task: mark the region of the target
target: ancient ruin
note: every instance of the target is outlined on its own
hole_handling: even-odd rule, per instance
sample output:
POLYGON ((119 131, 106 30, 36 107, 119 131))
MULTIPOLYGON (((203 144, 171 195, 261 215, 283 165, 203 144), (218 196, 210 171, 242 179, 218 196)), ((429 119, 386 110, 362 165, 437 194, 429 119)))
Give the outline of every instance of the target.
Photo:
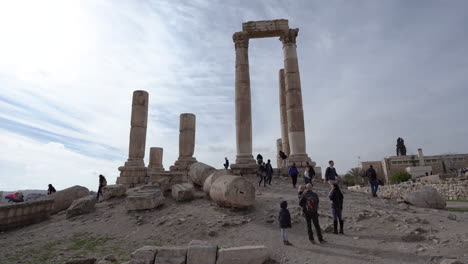
POLYGON ((195 139, 196 119, 196 115, 189 113, 185 113, 180 115, 179 143, 179 157, 175 164, 169 169, 172 171, 179 171, 187 173, 190 165, 198 161, 193 156, 195 149, 195 139))
POLYGON ((290 29, 287 20, 282 19, 280 20, 245 22, 242 26, 243 31, 234 33, 233 38, 235 46, 236 57, 235 92, 236 124, 236 136, 237 150, 236 163, 230 166, 236 174, 253 174, 257 168, 255 161, 252 154, 252 127, 251 96, 248 51, 249 40, 255 38, 278 37, 283 44, 284 68, 279 71, 281 122, 282 146, 283 150, 289 156, 288 165, 295 163, 300 168, 304 168, 307 162, 314 164, 308 156, 306 152, 306 143, 304 125, 304 118, 301 87, 298 62, 296 48, 296 40, 299 29, 290 29))

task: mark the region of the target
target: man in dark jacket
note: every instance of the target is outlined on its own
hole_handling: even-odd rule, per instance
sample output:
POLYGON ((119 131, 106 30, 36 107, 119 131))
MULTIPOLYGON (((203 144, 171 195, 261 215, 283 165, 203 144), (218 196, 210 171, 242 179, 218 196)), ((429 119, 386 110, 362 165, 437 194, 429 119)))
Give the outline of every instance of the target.
POLYGON ((366 172, 366 176, 367 176, 369 180, 369 184, 371 187, 372 196, 375 197, 377 197, 377 193, 379 182, 378 184, 377 175, 375 169, 374 170, 373 165, 370 165, 369 169, 366 172))
POLYGON ((280 205, 281 209, 279 213, 278 219, 283 239, 284 246, 285 245, 293 245, 289 242, 288 237, 288 231, 287 229, 292 227, 290 213, 286 206, 288 206, 287 201, 282 201, 280 205))
POLYGON ((310 183, 306 185, 307 191, 303 193, 300 199, 299 204, 303 209, 306 222, 309 239, 311 243, 315 243, 312 228, 311 222, 313 223, 316 231, 319 242, 324 243, 325 241, 322 236, 318 217, 319 217, 318 213, 319 201, 318 195, 312 191, 313 185, 310 183))
POLYGON ((265 188, 266 186, 267 179, 266 176, 266 168, 265 163, 261 163, 259 167, 258 172, 259 178, 260 176, 259 187, 260 187, 263 180, 264 186, 265 188))
POLYGON ((326 170, 325 175, 325 181, 331 185, 332 186, 334 185, 332 184, 338 183, 339 177, 337 173, 335 168, 334 167, 334 161, 332 160, 329 161, 329 166, 326 170))
POLYGON ((270 186, 271 184, 273 172, 273 169, 271 165, 271 161, 269 159, 265 165, 266 179, 266 181, 270 186))
POLYGON ((334 227, 334 233, 338 235, 338 220, 340 224, 340 233, 343 234, 344 224, 343 218, 342 217, 343 203, 344 197, 338 185, 339 184, 334 184, 333 188, 329 195, 329 198, 332 202, 332 211, 334 227))
POLYGON ((297 168, 295 163, 293 163, 291 167, 289 169, 288 174, 292 179, 293 188, 296 188, 297 178, 297 177, 299 173, 298 169, 297 168))

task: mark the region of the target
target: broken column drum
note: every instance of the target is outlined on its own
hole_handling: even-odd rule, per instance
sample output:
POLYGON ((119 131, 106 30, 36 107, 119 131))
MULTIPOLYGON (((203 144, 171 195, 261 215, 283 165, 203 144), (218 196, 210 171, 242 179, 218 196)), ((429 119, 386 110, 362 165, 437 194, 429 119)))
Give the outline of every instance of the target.
POLYGON ((153 171, 164 171, 163 162, 163 148, 155 147, 151 147, 150 149, 150 153, 148 169, 152 170, 153 171))
POLYGON ((196 119, 196 115, 189 113, 185 113, 180 115, 179 142, 179 155, 178 159, 175 163, 170 169, 172 171, 180 171, 187 174, 189 168, 191 164, 197 162, 196 158, 193 157, 195 148, 195 139, 196 119))
POLYGON ((211 199, 219 205, 229 207, 244 208, 253 205, 255 198, 255 189, 254 185, 243 177, 239 176, 227 175, 222 175, 213 182, 212 182, 209 194, 211 199))

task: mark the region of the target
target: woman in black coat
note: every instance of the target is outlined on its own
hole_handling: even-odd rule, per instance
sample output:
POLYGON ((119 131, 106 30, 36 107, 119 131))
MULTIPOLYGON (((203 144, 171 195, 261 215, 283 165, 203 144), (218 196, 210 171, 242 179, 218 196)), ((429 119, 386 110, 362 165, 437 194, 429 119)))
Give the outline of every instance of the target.
POLYGON ((284 246, 285 245, 292 245, 288 240, 288 231, 287 229, 292 227, 290 213, 286 206, 288 206, 287 201, 282 201, 280 205, 281 209, 280 210, 278 219, 283 239, 284 246))
POLYGON ((343 228, 344 222, 342 217, 343 203, 344 197, 338 185, 339 184, 334 184, 332 189, 329 195, 329 199, 332 201, 332 212, 334 221, 334 233, 338 235, 338 231, 337 227, 338 225, 338 221, 339 219, 340 227, 340 233, 343 234, 343 228))

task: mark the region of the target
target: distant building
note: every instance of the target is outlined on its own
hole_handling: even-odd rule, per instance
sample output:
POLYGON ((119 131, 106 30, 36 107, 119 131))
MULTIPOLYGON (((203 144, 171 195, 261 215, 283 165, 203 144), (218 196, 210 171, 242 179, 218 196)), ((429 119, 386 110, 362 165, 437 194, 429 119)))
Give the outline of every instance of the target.
POLYGON ((365 169, 369 168, 369 165, 372 165, 376 171, 379 179, 386 183, 390 181, 390 176, 397 172, 409 172, 413 178, 424 176, 426 173, 431 174, 443 174, 455 172, 468 167, 468 154, 453 154, 429 156, 424 156, 422 150, 423 149, 418 149, 418 155, 395 156, 391 156, 379 161, 369 161, 361 162, 361 168, 365 169))

